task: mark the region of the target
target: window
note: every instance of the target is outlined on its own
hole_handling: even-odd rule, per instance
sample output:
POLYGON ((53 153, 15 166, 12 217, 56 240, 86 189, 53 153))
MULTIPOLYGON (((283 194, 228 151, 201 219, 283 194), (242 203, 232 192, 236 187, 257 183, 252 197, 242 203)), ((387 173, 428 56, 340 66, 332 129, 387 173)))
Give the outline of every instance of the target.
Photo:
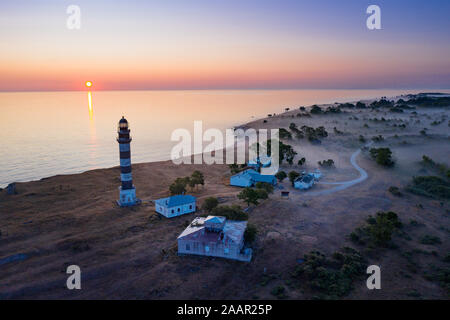
POLYGON ((186 244, 186 251, 190 251, 190 244, 186 244))
POLYGON ((209 246, 205 245, 205 252, 209 252, 209 246))
POLYGON ((229 254, 229 248, 224 248, 224 252, 225 254, 229 254))
POLYGON ((174 209, 173 210, 172 208, 171 213, 174 213, 174 209))
POLYGON ((178 208, 177 211, 180 212, 180 208, 178 208))

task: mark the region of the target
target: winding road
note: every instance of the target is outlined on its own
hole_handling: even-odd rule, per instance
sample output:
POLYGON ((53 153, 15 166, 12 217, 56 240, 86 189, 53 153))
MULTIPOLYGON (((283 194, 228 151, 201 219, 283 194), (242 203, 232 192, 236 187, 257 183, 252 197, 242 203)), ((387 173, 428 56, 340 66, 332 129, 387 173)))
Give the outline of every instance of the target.
MULTIPOLYGON (((356 158, 361 152, 361 147, 352 154, 350 158, 350 162, 355 169, 360 173, 359 177, 355 179, 341 182, 317 182, 321 184, 332 185, 336 185, 336 187, 330 189, 313 192, 308 192, 303 195, 308 196, 316 196, 332 194, 332 193, 346 189, 367 179, 368 175, 367 172, 356 163, 356 158)), ((369 147, 373 143, 372 141, 364 146, 369 147)))

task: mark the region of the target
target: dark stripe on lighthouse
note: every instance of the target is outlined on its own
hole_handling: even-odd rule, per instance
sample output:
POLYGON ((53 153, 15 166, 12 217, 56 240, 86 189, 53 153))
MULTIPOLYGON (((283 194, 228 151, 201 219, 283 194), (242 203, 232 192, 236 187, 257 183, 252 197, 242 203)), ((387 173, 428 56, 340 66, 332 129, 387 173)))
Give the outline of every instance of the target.
POLYGON ((130 181, 122 181, 122 189, 124 190, 131 189, 133 188, 133 184, 131 179, 130 181))
POLYGON ((124 166, 126 167, 121 166, 121 173, 131 173, 131 165, 129 166, 124 166))
POLYGON ((120 159, 130 159, 131 157, 131 152, 129 151, 121 151, 120 154, 120 159))

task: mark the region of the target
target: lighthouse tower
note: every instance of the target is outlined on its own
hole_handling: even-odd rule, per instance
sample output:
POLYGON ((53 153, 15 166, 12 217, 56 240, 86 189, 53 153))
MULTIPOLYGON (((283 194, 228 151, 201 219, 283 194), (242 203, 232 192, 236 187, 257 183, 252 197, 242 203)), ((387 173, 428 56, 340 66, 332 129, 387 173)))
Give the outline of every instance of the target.
POLYGON ((128 206, 133 206, 139 204, 140 200, 136 196, 136 191, 132 181, 131 165, 130 142, 131 142, 130 131, 128 126, 128 122, 123 116, 118 123, 118 135, 117 140, 119 144, 120 156, 121 182, 121 186, 119 187, 120 193, 118 202, 119 206, 123 207, 128 206))

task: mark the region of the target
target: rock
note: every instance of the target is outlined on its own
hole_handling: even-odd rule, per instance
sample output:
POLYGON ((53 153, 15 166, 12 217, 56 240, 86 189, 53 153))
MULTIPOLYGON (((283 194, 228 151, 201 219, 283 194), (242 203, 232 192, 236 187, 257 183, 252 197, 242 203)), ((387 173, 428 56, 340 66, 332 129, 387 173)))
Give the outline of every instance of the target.
POLYGON ((16 183, 10 183, 7 187, 7 194, 10 195, 17 194, 16 187, 16 183))

